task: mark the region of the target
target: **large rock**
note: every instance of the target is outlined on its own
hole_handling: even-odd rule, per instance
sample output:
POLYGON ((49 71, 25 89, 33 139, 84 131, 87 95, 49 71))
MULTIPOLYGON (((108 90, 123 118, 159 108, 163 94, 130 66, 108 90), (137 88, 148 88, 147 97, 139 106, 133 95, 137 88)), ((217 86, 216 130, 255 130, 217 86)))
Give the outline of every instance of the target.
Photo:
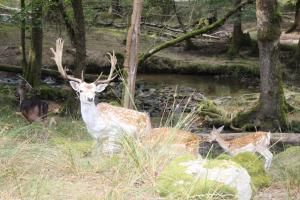
POLYGON ((227 199, 250 200, 252 195, 251 178, 246 170, 235 162, 227 160, 210 160, 202 159, 197 160, 191 156, 182 156, 170 162, 170 164, 165 167, 158 178, 157 185, 157 189, 161 196, 167 197, 173 199, 216 199, 227 199))
POLYGON ((245 168, 251 177, 251 179, 252 185, 254 190, 257 191, 261 188, 270 186, 271 181, 269 177, 266 173, 264 169, 264 165, 263 160, 260 159, 256 154, 249 152, 244 152, 232 157, 226 154, 221 154, 221 155, 217 157, 217 159, 224 160, 230 160, 240 165, 245 168))
POLYGON ((272 175, 272 178, 276 181, 285 181, 293 184, 300 187, 300 146, 295 146, 289 148, 282 152, 274 156, 270 171, 272 175))

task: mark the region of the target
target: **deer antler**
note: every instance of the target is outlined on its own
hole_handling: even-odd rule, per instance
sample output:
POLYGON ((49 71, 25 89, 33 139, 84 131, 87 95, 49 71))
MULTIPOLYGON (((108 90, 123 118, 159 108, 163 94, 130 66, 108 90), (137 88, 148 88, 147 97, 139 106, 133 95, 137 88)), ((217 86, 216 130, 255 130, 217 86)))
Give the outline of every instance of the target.
POLYGON ((109 53, 106 54, 109 56, 109 62, 111 63, 111 67, 109 75, 107 79, 105 80, 100 80, 100 79, 102 75, 102 72, 99 76, 94 82, 96 85, 102 83, 107 83, 111 81, 117 77, 117 75, 113 76, 113 73, 116 67, 117 61, 117 59, 114 52, 113 50, 113 54, 109 53))
POLYGON ((60 38, 59 37, 56 41, 56 51, 52 48, 50 48, 54 56, 52 58, 55 62, 58 68, 58 70, 61 75, 64 79, 72 80, 78 82, 82 82, 82 80, 78 78, 76 78, 67 74, 65 70, 62 65, 62 56, 64 41, 60 38))

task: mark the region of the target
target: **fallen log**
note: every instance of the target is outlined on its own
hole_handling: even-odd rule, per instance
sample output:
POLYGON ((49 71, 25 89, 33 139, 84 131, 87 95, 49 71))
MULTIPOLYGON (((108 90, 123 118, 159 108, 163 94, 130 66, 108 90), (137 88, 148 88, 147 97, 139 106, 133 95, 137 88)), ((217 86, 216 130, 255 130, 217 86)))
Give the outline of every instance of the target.
MULTIPOLYGON (((271 143, 281 143, 296 144, 300 144, 300 133, 271 133, 271 143)), ((232 140, 232 139, 241 137, 250 134, 248 133, 224 133, 219 135, 226 140, 232 140)), ((207 141, 209 137, 209 134, 197 134, 203 139, 201 140, 207 141)))
MULTIPOLYGON (((15 73, 22 73, 22 67, 8 64, 0 64, 0 71, 10 72, 15 73)), ((63 79, 58 71, 50 69, 42 68, 41 72, 43 76, 49 76, 54 77, 61 80, 63 79)), ((89 74, 85 74, 85 79, 88 81, 94 81, 98 76, 99 75, 89 74)), ((105 77, 105 75, 102 76, 105 77)))

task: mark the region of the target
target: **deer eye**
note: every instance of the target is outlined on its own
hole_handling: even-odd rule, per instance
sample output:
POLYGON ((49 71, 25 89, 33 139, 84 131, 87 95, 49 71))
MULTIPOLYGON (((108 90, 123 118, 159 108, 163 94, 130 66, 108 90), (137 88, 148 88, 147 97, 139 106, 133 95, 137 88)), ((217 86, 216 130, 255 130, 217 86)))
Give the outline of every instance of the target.
POLYGON ((80 93, 84 92, 82 91, 84 90, 79 90, 80 93))

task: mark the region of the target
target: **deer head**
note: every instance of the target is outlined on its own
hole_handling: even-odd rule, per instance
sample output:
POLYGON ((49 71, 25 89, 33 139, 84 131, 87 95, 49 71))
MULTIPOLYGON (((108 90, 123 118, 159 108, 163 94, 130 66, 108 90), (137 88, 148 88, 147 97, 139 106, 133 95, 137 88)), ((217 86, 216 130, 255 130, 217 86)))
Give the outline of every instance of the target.
POLYGON ((110 64, 111 62, 111 67, 109 75, 107 79, 103 80, 100 79, 102 74, 102 72, 99 76, 94 82, 90 83, 88 83, 84 81, 83 73, 82 71, 81 79, 68 75, 62 65, 62 57, 63 47, 64 41, 60 38, 56 40, 56 49, 55 51, 52 47, 51 50, 54 56, 52 59, 54 60, 58 68, 59 73, 60 73, 63 78, 69 80, 71 86, 78 94, 79 92, 80 100, 83 103, 90 103, 88 104, 94 103, 94 99, 96 94, 101 92, 107 87, 109 82, 113 80, 116 76, 117 75, 113 76, 114 71, 116 67, 117 60, 115 55, 113 51, 113 54, 108 53, 110 64))
POLYGON ((217 130, 214 126, 213 129, 210 133, 210 135, 208 141, 208 142, 212 142, 215 141, 222 131, 224 127, 225 126, 221 126, 221 128, 220 126, 217 130))

